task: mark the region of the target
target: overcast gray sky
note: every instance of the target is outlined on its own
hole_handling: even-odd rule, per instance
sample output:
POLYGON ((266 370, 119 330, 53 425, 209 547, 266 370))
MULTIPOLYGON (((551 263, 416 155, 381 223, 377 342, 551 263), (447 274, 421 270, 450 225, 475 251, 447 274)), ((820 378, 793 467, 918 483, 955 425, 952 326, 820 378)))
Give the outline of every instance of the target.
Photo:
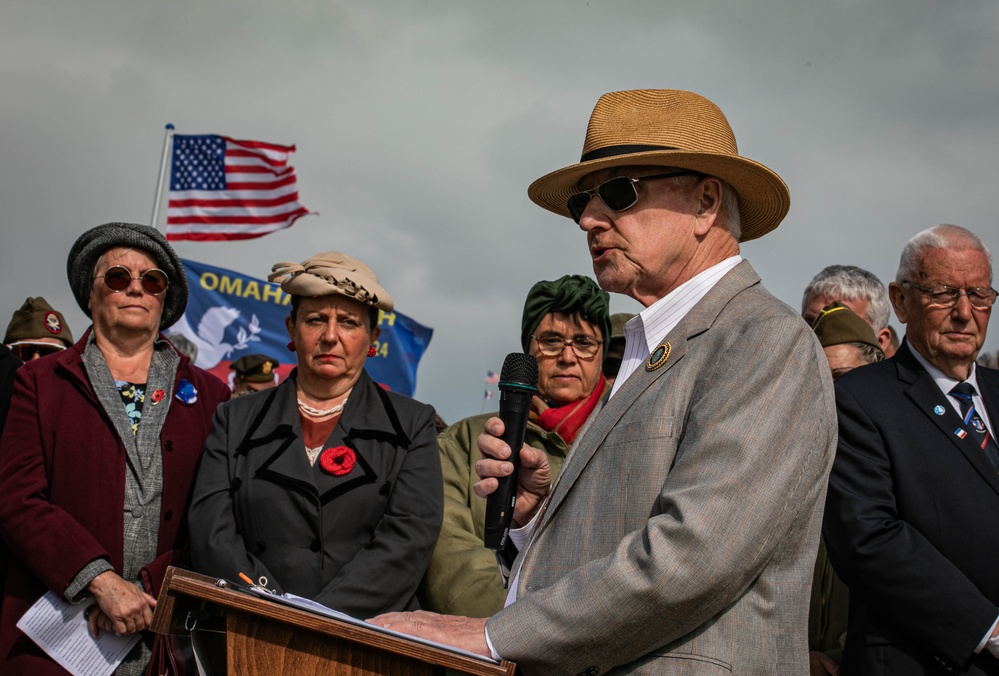
MULTIPOLYGON (((592 105, 606 91, 646 87, 689 89, 719 104, 735 130, 741 153, 776 170, 791 187, 792 210, 778 230, 742 248, 771 291, 797 308, 802 288, 816 271, 831 263, 855 263, 891 280, 904 242, 919 230, 946 221, 969 227, 999 252, 996 204, 999 169, 999 4, 989 1, 872 0, 805 3, 795 0, 694 2, 339 2, 331 0, 175 0, 171 2, 6 0, 0 1, 0 314, 3 324, 27 296, 42 295, 66 315, 76 336, 89 325, 68 291, 65 256, 80 231, 110 220, 149 222, 165 123, 185 134, 211 133, 294 145, 302 203, 321 214, 299 220, 292 228, 251 242, 176 244, 181 256, 263 277, 276 260, 300 260, 332 248, 360 257, 376 271, 402 311, 436 330, 419 370, 417 398, 433 403, 449 422, 481 410, 485 371, 498 370, 506 353, 519 349, 519 321, 525 293, 535 281, 573 273, 592 274, 583 236, 572 222, 535 207, 525 195, 531 180, 577 160, 592 105)), ((614 296, 612 311, 636 310, 634 301, 614 296)), ((996 350, 999 334, 992 335, 985 348, 996 350)))

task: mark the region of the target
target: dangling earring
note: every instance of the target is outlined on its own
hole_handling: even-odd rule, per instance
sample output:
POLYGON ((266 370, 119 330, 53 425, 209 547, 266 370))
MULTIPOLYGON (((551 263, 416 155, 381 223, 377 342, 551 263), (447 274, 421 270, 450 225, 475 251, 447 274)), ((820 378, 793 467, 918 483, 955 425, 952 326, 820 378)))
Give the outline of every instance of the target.
POLYGON ((296 349, 294 341, 289 341, 286 346, 289 351, 294 352, 296 351, 296 349))
POLYGON ((367 355, 369 357, 375 357, 377 354, 377 350, 375 346, 371 345, 368 350, 367 355))

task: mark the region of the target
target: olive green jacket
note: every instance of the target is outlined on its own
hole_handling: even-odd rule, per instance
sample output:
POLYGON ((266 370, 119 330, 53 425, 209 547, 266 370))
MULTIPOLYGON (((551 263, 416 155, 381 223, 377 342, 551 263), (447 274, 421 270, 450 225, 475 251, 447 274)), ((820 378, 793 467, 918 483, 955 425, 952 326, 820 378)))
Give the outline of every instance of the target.
MULTIPOLYGON (((507 593, 493 551, 485 548, 483 538, 486 500, 474 495, 472 487, 479 479, 475 472, 475 463, 481 457, 476 441, 484 429, 485 422, 497 413, 488 413, 464 419, 444 430, 437 438, 444 480, 444 521, 438 541, 422 585, 421 606, 440 613, 473 617, 488 617, 503 607, 507 593)), ((528 422, 524 443, 547 452, 554 480, 569 448, 558 435, 546 431, 534 422, 528 422)))

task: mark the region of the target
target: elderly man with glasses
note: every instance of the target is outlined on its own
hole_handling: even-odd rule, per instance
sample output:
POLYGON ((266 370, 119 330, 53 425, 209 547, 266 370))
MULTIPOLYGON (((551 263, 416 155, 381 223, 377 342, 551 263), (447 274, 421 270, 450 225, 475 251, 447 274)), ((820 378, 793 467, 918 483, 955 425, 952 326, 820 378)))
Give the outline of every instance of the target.
POLYGON ((999 372, 976 365, 997 291, 992 288, 991 255, 977 236, 958 226, 940 225, 915 235, 903 250, 895 282, 888 287, 897 318, 906 325, 905 339, 892 359, 847 373, 835 382, 840 438, 830 482, 824 529, 830 560, 850 590, 850 614, 842 673, 899 675, 938 674, 999 674, 999 577, 996 573, 999 556, 999 449, 991 435, 999 421, 999 372))
MULTIPOLYGON (((646 308, 627 324, 624 360, 611 393, 576 441, 553 486, 545 456, 529 446, 517 450, 523 463, 514 515, 520 549, 507 606, 487 620, 419 615, 385 615, 374 622, 515 661, 525 674, 800 674, 807 673, 807 605, 826 484, 836 439, 832 382, 824 354, 810 329, 794 311, 766 292, 751 265, 741 258, 738 243, 760 237, 777 227, 790 207, 787 187, 775 172, 738 154, 733 133, 720 109, 699 95, 674 90, 643 90, 604 94, 591 117, 580 162, 537 179, 527 193, 540 206, 576 221, 584 234, 600 288, 634 297, 646 308)), ((499 419, 491 419, 478 443, 491 460, 480 460, 477 494, 486 496, 511 469, 499 419)))

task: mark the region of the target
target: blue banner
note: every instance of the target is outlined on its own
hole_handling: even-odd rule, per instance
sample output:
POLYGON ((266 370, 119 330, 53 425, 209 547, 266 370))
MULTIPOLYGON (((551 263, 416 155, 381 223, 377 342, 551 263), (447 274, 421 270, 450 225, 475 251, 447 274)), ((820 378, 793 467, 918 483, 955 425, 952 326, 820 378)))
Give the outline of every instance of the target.
MULTIPOLYGON (((183 263, 188 279, 190 294, 185 314, 167 333, 183 335, 198 348, 196 365, 231 383, 229 363, 247 354, 265 354, 282 364, 276 371, 283 380, 295 365, 295 356, 285 348, 289 340, 284 321, 290 310, 290 296, 274 284, 229 270, 184 259, 183 263)), ((371 377, 385 388, 410 396, 415 392, 418 364, 430 341, 433 331, 400 312, 379 312, 380 337, 374 344, 377 354, 366 359, 365 368, 371 377)))

